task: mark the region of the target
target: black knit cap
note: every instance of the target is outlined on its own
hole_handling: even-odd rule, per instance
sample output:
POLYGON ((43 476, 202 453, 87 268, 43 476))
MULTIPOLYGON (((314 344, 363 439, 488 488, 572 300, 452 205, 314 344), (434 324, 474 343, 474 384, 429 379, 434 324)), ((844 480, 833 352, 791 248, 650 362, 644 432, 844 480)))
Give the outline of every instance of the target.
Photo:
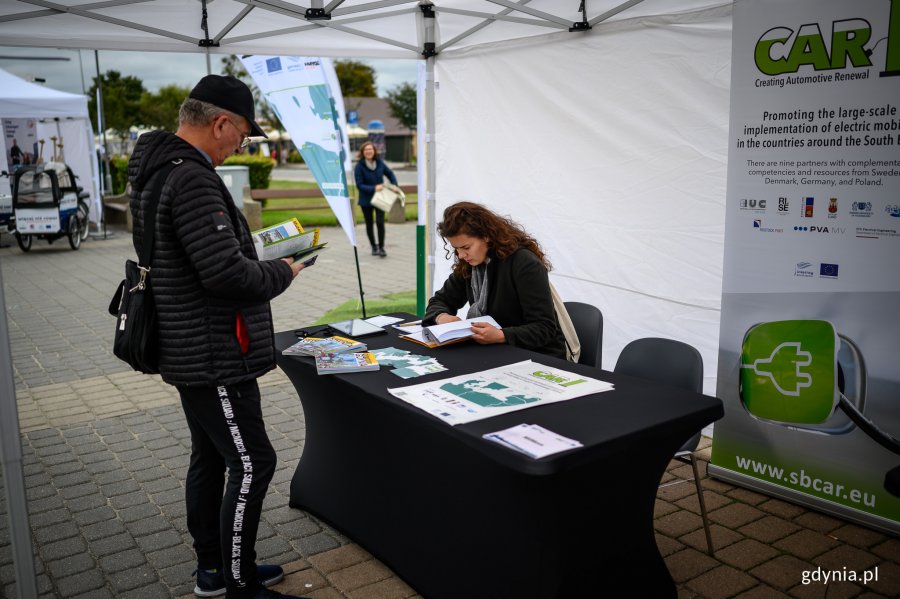
POLYGON ((252 93, 247 85, 233 76, 208 75, 201 79, 189 94, 190 98, 206 102, 244 117, 249 122, 251 129, 251 136, 268 138, 256 122, 254 102, 252 93))

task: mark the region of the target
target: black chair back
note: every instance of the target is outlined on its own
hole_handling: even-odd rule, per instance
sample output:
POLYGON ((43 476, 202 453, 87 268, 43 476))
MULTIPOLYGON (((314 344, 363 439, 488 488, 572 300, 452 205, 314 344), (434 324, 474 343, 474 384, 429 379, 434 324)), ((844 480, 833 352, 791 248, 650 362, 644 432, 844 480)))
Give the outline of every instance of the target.
POLYGON ((703 360, 698 350, 691 345, 675 340, 660 338, 642 338, 630 342, 622 351, 614 368, 615 372, 646 379, 672 386, 701 393, 703 386, 703 360))
MULTIPOLYGON (((703 389, 703 360, 698 350, 691 345, 675 340, 660 338, 642 338, 631 342, 623 348, 614 369, 615 372, 646 379, 663 384, 701 393, 703 389)), ((701 436, 699 432, 686 441, 679 451, 693 451, 698 446, 701 436)))
POLYGON ((578 363, 600 368, 602 359, 603 316, 601 311, 593 305, 579 302, 563 302, 576 330, 581 347, 581 353, 578 363))

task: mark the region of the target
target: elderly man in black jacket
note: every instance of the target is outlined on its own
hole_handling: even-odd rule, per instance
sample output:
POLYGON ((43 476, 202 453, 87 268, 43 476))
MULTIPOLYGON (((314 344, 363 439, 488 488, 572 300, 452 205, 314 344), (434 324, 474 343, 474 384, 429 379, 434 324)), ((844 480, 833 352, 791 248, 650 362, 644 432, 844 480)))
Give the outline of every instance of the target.
POLYGON ((247 223, 214 168, 248 145, 249 135, 265 136, 255 122, 253 96, 245 84, 232 77, 210 75, 201 79, 181 107, 177 133, 158 131, 140 136, 127 169, 133 190, 130 205, 134 220, 134 246, 140 249, 145 231, 143 217, 156 175, 164 164, 174 164, 163 186, 158 205, 152 263, 153 292, 159 316, 159 370, 164 381, 177 387, 193 441, 186 483, 187 523, 198 559, 196 596, 208 597, 225 594, 230 599, 286 597, 264 587, 284 578, 280 566, 255 564, 255 542, 263 501, 277 461, 264 427, 257 378, 276 366, 270 300, 285 291, 304 266, 289 258, 259 262, 247 223))

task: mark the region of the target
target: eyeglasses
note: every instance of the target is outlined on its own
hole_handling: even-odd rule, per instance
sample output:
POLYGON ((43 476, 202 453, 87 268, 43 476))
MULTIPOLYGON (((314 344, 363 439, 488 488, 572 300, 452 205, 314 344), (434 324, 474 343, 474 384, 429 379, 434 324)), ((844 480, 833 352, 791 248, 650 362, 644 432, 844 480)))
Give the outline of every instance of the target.
POLYGON ((240 146, 241 150, 245 149, 250 145, 251 141, 249 136, 241 132, 241 130, 230 118, 226 117, 227 121, 235 127, 235 128, 242 137, 242 140, 240 146))

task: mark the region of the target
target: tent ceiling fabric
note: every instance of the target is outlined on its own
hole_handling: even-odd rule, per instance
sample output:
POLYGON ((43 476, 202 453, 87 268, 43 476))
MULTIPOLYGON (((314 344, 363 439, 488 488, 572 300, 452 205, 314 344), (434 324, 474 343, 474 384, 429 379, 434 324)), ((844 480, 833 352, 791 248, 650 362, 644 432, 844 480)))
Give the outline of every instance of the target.
MULTIPOLYGON (((303 3, 286 0, 206 0, 208 38, 219 44, 208 49, 217 54, 301 54, 340 57, 421 58, 422 46, 420 2, 409 0, 313 0, 303 3), (327 20, 307 20, 307 9, 320 7, 332 16, 327 20)), ((207 37, 201 25, 204 4, 199 0, 56 0, 0 0, 0 45, 181 52, 207 52, 199 43, 207 37)), ((438 0, 433 3, 438 23, 438 52, 464 49, 470 46, 563 31, 585 18, 579 11, 580 0, 438 0)), ((721 4, 719 0, 585 0, 587 20, 590 24, 685 11, 721 4)))

